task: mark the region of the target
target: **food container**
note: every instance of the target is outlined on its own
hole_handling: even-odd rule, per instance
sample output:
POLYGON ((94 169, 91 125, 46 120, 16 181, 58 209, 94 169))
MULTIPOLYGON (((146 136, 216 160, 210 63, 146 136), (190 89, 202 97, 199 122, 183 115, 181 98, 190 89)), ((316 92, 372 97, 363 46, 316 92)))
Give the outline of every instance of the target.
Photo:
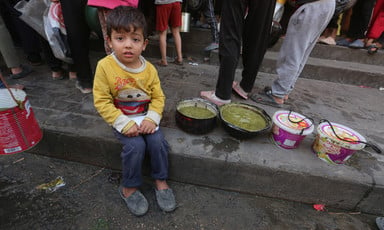
POLYGON ((244 139, 253 137, 264 131, 270 129, 272 122, 270 116, 262 109, 256 106, 243 103, 230 103, 219 107, 219 111, 220 117, 224 128, 230 135, 239 139, 244 139))
POLYGON ((272 130, 272 139, 276 145, 285 149, 293 149, 298 148, 300 143, 305 137, 313 132, 314 128, 312 119, 308 118, 305 116, 295 112, 291 111, 279 110, 281 111, 276 111, 272 118, 273 123, 272 130))
POLYGON ((179 102, 176 107, 176 111, 175 116, 177 126, 186 132, 194 134, 204 134, 210 132, 216 126, 217 122, 218 109, 216 105, 206 100, 199 98, 193 98, 189 99, 186 99, 179 102))
POLYGON ((313 151, 320 159, 332 164, 343 164, 347 160, 357 151, 363 149, 366 145, 366 139, 360 134, 354 130, 350 128, 340 124, 332 122, 321 122, 317 128, 317 135, 315 140, 312 146, 313 151))

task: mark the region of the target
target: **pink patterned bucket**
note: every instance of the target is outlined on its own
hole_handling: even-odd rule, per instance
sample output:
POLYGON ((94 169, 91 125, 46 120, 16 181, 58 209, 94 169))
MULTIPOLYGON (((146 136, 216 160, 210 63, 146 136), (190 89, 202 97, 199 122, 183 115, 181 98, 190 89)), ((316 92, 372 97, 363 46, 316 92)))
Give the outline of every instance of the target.
POLYGON ((275 143, 280 147, 287 149, 292 149, 297 148, 302 140, 309 134, 313 132, 314 128, 312 120, 298 113, 290 111, 276 111, 272 118, 273 123, 272 130, 272 138, 275 143))
POLYGON ((356 151, 364 148, 366 144, 360 142, 366 142, 366 139, 356 131, 343 125, 332 122, 324 122, 319 124, 317 128, 317 135, 312 147, 313 151, 320 159, 332 164, 342 164, 352 156, 356 151), (343 139, 347 140, 349 141, 344 141, 340 139, 336 136, 338 136, 343 139))

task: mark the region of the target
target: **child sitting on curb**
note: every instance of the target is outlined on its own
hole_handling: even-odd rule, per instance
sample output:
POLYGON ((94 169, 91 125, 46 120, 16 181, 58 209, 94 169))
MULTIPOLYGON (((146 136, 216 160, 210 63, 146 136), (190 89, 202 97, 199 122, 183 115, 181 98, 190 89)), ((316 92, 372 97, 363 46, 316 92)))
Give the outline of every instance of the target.
POLYGON ((141 56, 147 45, 147 28, 144 15, 136 8, 124 6, 115 7, 107 16, 107 42, 114 52, 98 62, 95 74, 93 91, 95 107, 104 120, 114 128, 115 135, 123 145, 121 156, 122 160, 123 178, 122 184, 119 188, 119 193, 131 212, 137 216, 144 215, 148 209, 148 202, 139 189, 142 183, 142 165, 145 153, 149 154, 151 165, 151 175, 155 180, 155 192, 158 205, 165 212, 173 211, 176 207, 176 201, 172 190, 166 182, 168 175, 168 154, 169 146, 159 127, 164 107, 165 97, 161 88, 158 72, 155 67, 141 56))

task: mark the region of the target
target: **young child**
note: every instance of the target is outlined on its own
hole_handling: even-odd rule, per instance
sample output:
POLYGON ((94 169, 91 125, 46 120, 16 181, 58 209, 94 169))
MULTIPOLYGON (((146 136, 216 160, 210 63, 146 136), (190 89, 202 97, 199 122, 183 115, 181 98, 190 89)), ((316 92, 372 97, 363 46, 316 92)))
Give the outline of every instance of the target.
POLYGON ((156 187, 155 191, 157 203, 162 210, 168 212, 173 211, 176 207, 175 197, 172 190, 166 182, 168 175, 168 144, 159 128, 165 101, 165 97, 162 91, 157 71, 154 66, 143 58, 141 54, 145 49, 148 42, 147 37, 147 28, 144 15, 136 8, 125 6, 119 6, 112 10, 107 17, 107 27, 108 43, 114 52, 98 62, 95 74, 93 91, 95 107, 104 120, 114 128, 114 133, 123 145, 121 156, 122 160, 123 178, 122 184, 119 188, 119 193, 131 212, 137 216, 144 215, 148 209, 148 202, 138 188, 142 183, 142 165, 145 153, 149 153, 151 168, 151 175, 155 180, 156 187))

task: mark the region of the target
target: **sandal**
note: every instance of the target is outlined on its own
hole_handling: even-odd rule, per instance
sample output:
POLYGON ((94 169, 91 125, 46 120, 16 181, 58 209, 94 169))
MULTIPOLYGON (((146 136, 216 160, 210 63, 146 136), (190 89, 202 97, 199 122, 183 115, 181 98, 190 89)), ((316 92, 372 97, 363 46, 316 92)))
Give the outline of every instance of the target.
POLYGON ((164 62, 165 61, 160 60, 156 63, 156 64, 161 67, 166 67, 169 65, 164 62))
POLYGON ((280 104, 276 102, 272 94, 272 92, 269 87, 266 87, 263 92, 251 95, 251 99, 257 103, 258 103, 271 106, 278 108, 282 108, 284 105, 285 104, 280 104))
POLYGON ((381 48, 379 47, 378 47, 376 43, 373 43, 367 47, 368 54, 374 54, 381 48))
POLYGON ((32 69, 29 65, 21 65, 22 71, 19 73, 15 74, 11 74, 10 77, 13 79, 18 79, 23 78, 30 74, 33 70, 32 69))
POLYGON ((183 65, 183 61, 178 61, 176 58, 173 62, 174 64, 182 66, 183 65))

